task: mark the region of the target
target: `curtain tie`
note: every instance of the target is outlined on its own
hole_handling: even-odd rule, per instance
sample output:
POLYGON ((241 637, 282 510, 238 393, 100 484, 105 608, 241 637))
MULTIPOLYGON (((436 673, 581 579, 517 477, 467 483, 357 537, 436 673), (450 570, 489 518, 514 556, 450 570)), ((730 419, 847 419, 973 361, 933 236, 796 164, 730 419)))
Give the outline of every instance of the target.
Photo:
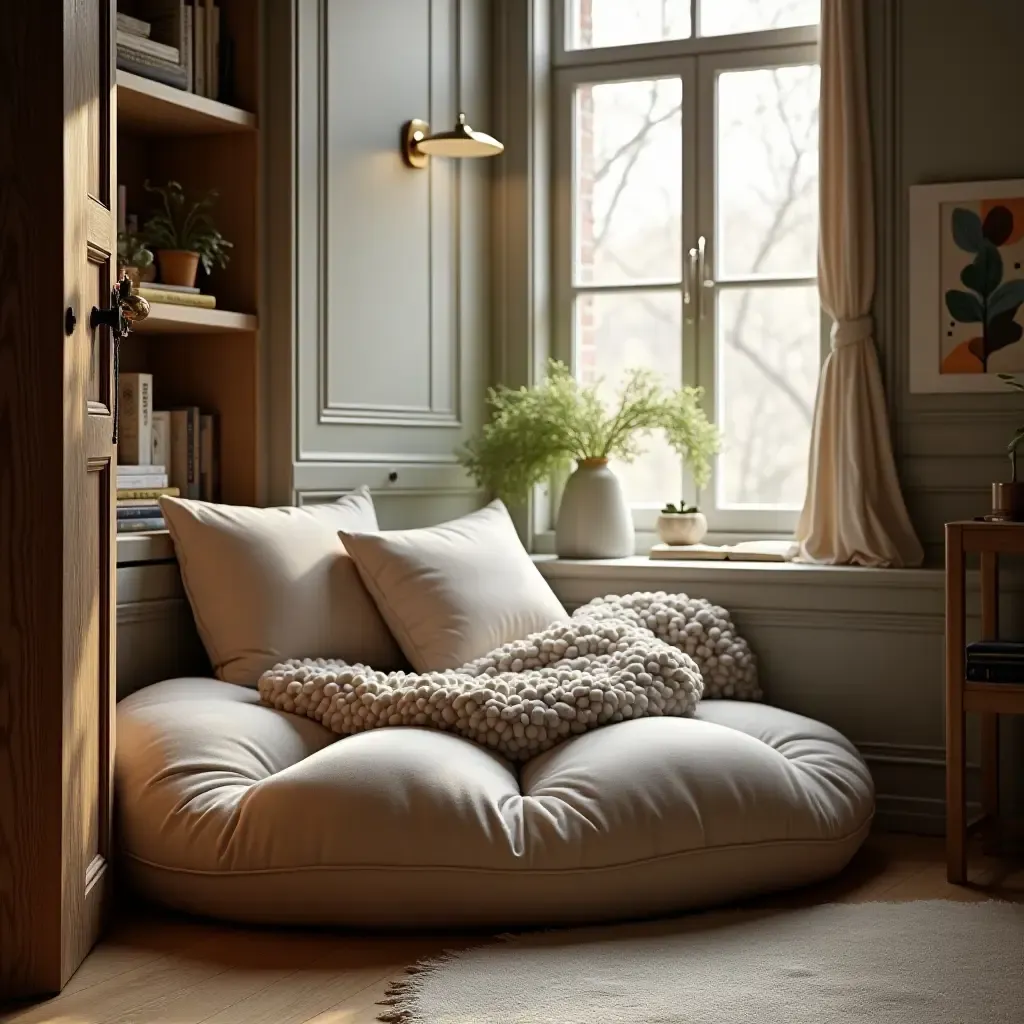
POLYGON ((831 347, 833 351, 846 346, 871 339, 873 331, 873 319, 871 315, 867 315, 850 319, 835 319, 831 329, 831 347))

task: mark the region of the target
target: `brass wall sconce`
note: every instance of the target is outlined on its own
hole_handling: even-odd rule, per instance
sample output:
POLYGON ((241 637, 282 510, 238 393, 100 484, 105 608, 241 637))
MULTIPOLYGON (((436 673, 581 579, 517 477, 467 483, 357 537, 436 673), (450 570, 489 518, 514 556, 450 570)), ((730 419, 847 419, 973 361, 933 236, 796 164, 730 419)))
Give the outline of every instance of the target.
POLYGON ((489 135, 472 129, 466 122, 466 115, 460 112, 457 124, 452 130, 430 135, 428 122, 414 118, 405 124, 402 131, 402 156, 408 166, 419 169, 426 168, 430 156, 453 158, 475 158, 496 156, 504 151, 503 144, 489 135))

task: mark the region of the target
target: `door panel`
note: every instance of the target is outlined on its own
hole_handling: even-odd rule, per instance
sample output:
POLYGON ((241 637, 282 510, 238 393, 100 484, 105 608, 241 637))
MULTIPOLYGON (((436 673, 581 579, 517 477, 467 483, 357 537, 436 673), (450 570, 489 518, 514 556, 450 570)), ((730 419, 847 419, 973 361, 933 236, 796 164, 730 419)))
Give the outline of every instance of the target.
POLYGON ((114 119, 111 0, 65 1, 65 125, 64 130, 65 286, 70 302, 79 312, 76 326, 64 347, 64 386, 63 675, 63 810, 62 983, 73 973, 98 936, 109 887, 113 658, 115 552, 113 411, 112 340, 108 329, 91 327, 90 310, 110 306, 116 244, 115 216, 109 199, 115 194, 114 119))
POLYGON ((0 999, 59 991, 96 939, 109 886, 114 594, 114 467, 111 338, 89 326, 92 306, 109 306, 115 245, 113 128, 113 0, 66 0, 62 3, 7 4, 0 41, 0 346, 0 684, 0 999))

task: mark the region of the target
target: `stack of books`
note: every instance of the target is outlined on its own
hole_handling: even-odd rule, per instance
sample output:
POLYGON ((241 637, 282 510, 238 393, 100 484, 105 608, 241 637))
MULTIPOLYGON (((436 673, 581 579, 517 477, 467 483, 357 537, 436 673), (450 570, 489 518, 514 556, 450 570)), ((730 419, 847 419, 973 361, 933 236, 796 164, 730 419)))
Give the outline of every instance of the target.
POLYGON ((216 502, 219 496, 219 460, 216 416, 202 412, 197 405, 161 411, 153 409, 153 378, 149 373, 121 373, 119 377, 118 404, 118 528, 125 521, 124 532, 165 528, 157 504, 161 494, 216 502))
POLYGON ((163 495, 177 496, 178 488, 168 487, 168 477, 165 467, 161 465, 131 465, 119 464, 117 468, 117 499, 116 516, 118 533, 139 532, 162 530, 166 527, 159 504, 159 497, 163 495))
POLYGON ((212 309, 216 307, 216 299, 213 295, 201 293, 198 287, 191 287, 166 284, 162 283, 150 284, 143 283, 136 290, 139 295, 145 298, 150 302, 165 303, 212 309))
POLYGON ((117 19, 117 55, 119 68, 205 97, 231 102, 234 73, 234 42, 221 32, 221 10, 213 0, 119 0, 117 19))
POLYGON ((117 15, 117 67, 176 88, 192 91, 194 83, 192 54, 193 48, 193 8, 180 0, 139 0, 132 6, 139 16, 119 11, 117 15))

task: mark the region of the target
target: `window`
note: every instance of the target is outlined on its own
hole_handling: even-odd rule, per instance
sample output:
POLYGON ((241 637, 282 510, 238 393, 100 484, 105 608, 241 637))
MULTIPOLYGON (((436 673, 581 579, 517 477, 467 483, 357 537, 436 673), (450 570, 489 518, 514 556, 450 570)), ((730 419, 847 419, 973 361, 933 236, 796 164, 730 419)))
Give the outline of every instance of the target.
POLYGON ((579 379, 614 390, 629 366, 651 366, 671 382, 703 385, 709 413, 723 430, 725 443, 709 486, 697 496, 675 454, 657 438, 648 455, 629 466, 616 466, 641 528, 649 528, 664 501, 697 498, 717 532, 759 533, 791 530, 804 495, 813 407, 823 348, 822 319, 816 287, 819 74, 816 59, 818 0, 561 0, 555 62, 555 354, 571 363, 579 379))

